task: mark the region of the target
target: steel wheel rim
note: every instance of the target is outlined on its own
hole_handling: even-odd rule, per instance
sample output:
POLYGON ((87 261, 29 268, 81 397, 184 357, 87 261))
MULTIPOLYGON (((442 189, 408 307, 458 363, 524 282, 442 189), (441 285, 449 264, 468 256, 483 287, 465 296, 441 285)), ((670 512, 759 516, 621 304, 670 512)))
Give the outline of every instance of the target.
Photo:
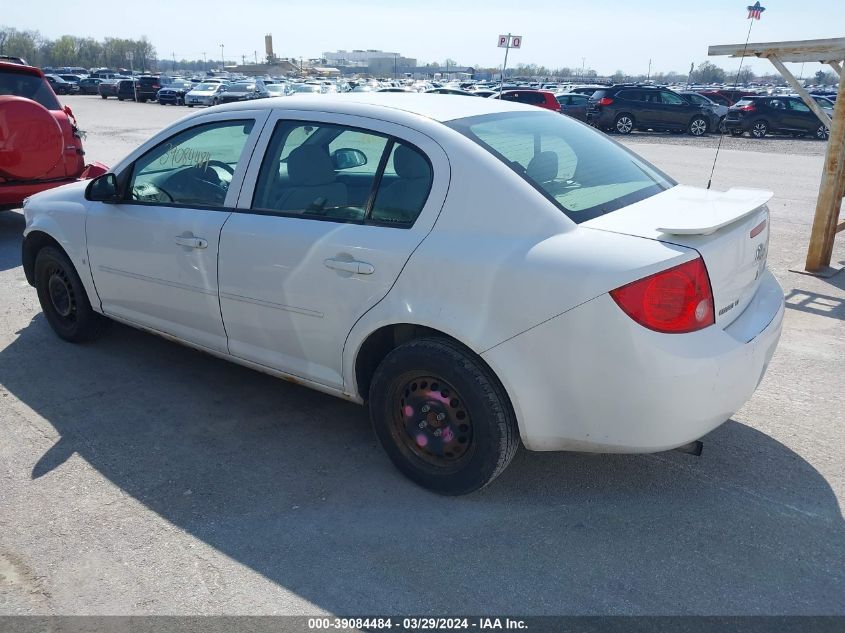
POLYGON ((767 130, 767 126, 762 123, 756 123, 753 128, 753 132, 755 136, 760 136, 760 137, 764 136, 767 130))
POLYGON ((471 417, 461 396, 454 387, 439 377, 421 372, 406 374, 397 380, 391 404, 391 433, 396 444, 403 453, 439 472, 447 472, 456 470, 469 460, 473 452, 474 429, 471 417))
POLYGON ((77 306, 75 294, 69 277, 65 271, 58 267, 54 267, 49 272, 47 285, 47 289, 51 304, 57 316, 67 322, 73 322, 76 318, 77 306))
POLYGON ((703 135, 706 130, 706 122, 701 119, 695 119, 691 125, 691 131, 693 135, 698 136, 703 135))
POLYGON ((821 125, 817 128, 816 132, 816 136, 821 139, 825 139, 829 138, 829 131, 825 126, 821 125))
POLYGON ((633 124, 629 117, 621 117, 617 122, 616 126, 618 131, 622 133, 627 133, 631 131, 633 124))

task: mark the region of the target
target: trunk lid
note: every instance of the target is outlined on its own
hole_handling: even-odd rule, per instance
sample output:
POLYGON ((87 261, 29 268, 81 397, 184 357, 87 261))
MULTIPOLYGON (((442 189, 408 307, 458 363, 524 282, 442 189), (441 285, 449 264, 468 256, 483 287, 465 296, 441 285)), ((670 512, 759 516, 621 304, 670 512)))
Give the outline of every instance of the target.
POLYGON ((613 212, 582 223, 580 227, 608 231, 685 246, 697 250, 705 262, 712 287, 717 325, 724 328, 740 315, 751 301, 759 286, 766 264, 769 235, 769 212, 766 204, 774 193, 768 191, 748 189, 733 189, 721 192, 679 185, 666 191, 613 212))

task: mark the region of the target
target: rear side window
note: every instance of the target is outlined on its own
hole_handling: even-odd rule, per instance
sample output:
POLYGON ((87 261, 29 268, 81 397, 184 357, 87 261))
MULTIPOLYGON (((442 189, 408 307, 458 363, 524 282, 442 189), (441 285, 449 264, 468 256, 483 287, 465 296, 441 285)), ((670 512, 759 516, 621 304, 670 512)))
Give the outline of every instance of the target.
POLYGON ((521 101, 525 103, 532 104, 541 104, 545 103, 545 98, 544 94, 537 92, 523 92, 521 101))
POLYGON ((0 95, 18 96, 33 100, 49 110, 60 110, 61 107, 55 95, 46 80, 36 75, 11 71, 0 71, 0 95))
POLYGON ((277 125, 263 160, 253 199, 252 209, 266 213, 307 218, 349 222, 372 223, 403 227, 413 224, 423 207, 431 188, 432 172, 429 162, 417 149, 389 136, 372 131, 330 124, 295 121, 281 121, 277 125))
POLYGON ((741 107, 749 105, 753 103, 752 101, 747 99, 743 99, 743 100, 738 101, 734 104, 738 107, 741 107))
MULTIPOLYGON (((597 101, 603 98, 606 94, 606 90, 597 90, 591 95, 585 95, 586 98, 597 101)), ((574 96, 572 103, 575 103, 574 96)))
POLYGON ((525 179, 577 224, 649 197, 674 186, 674 182, 655 168, 601 134, 565 117, 539 112, 535 113, 501 113, 454 120, 447 124, 480 145, 525 179))
POLYGON ((642 91, 636 90, 623 90, 618 93, 617 97, 621 99, 632 101, 643 101, 643 95, 642 91))

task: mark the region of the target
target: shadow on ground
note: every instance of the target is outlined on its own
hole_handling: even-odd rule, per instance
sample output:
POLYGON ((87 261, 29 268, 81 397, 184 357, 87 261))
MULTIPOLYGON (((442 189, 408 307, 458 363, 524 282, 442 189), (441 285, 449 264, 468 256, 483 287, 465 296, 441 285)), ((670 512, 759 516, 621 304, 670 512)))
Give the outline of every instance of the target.
POLYGON ((824 478, 798 455, 765 434, 732 420, 708 436, 701 459, 673 452, 649 456, 597 456, 521 452, 503 476, 485 490, 465 498, 442 498, 415 487, 396 473, 373 439, 364 409, 224 362, 119 325, 97 344, 78 346, 58 341, 39 314, 0 355, 0 374, 5 389, 53 425, 62 438, 32 466, 32 478, 44 477, 76 452, 111 482, 173 524, 321 608, 338 613, 684 613, 827 613, 842 609, 845 586, 845 532, 838 502, 824 478))

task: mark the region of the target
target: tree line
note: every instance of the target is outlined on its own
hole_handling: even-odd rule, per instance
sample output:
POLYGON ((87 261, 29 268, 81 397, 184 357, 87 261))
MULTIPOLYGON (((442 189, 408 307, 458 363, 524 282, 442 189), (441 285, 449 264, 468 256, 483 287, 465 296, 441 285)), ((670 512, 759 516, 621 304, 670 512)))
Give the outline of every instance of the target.
POLYGON ((37 31, 27 30, 23 31, 10 27, 0 26, 0 54, 11 55, 24 58, 29 64, 41 67, 74 66, 89 68, 101 67, 116 68, 127 68, 131 65, 126 53, 133 53, 132 65, 138 70, 155 70, 157 63, 156 49, 145 35, 138 39, 128 39, 108 37, 98 41, 93 38, 64 35, 56 39, 46 38, 37 31))

